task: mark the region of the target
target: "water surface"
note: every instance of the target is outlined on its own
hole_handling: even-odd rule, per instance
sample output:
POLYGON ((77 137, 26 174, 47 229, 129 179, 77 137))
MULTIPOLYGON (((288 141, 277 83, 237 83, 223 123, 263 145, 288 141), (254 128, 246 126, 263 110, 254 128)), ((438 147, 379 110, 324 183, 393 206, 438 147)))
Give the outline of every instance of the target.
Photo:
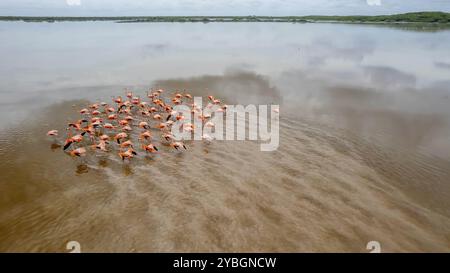
POLYGON ((386 252, 450 251, 450 56, 450 36, 448 31, 425 32, 367 25, 262 23, 187 24, 179 23, 119 24, 109 22, 45 23, 0 22, 0 95, 0 157, 0 251, 64 252, 67 241, 80 241, 83 251, 119 252, 194 251, 365 252, 367 241, 378 240, 386 252), (47 131, 54 128, 63 131, 66 122, 76 117, 76 111, 89 101, 106 100, 122 91, 126 86, 144 94, 146 88, 187 89, 194 94, 214 94, 230 104, 280 103, 280 148, 273 152, 260 152, 258 143, 249 141, 215 142, 209 145, 199 142, 188 143, 189 151, 184 153, 169 152, 123 164, 116 155, 90 156, 82 160, 70 158, 44 136, 47 131))

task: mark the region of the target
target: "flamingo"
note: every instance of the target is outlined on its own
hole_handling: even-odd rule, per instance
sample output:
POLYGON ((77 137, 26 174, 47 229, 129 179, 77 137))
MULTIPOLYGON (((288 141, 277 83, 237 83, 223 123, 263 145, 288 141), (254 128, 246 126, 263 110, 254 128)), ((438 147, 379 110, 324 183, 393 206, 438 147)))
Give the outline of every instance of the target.
POLYGON ((95 144, 91 146, 92 148, 101 150, 102 151, 107 152, 108 150, 107 151, 106 146, 107 142, 103 140, 99 141, 99 144, 95 144))
POLYGON ((128 125, 125 126, 121 129, 125 132, 129 132, 132 131, 132 128, 128 125))
POLYGON ((162 101, 159 99, 155 99, 151 102, 154 104, 159 106, 163 106, 164 105, 162 101))
POLYGON ((142 145, 142 148, 146 151, 152 153, 156 153, 158 150, 158 148, 152 144, 147 144, 149 145, 142 145))
POLYGON ((113 101, 118 104, 121 104, 122 102, 122 98, 123 97, 119 96, 116 98, 113 97, 113 101))
MULTIPOLYGON (((205 112, 193 102, 193 95, 189 94, 185 89, 180 92, 176 91, 169 99, 162 96, 163 90, 148 89, 147 96, 150 100, 145 101, 125 88, 125 100, 120 96, 112 96, 112 106, 103 101, 90 104, 79 111, 83 118, 75 122, 68 123, 67 136, 63 147, 64 151, 71 147, 70 155, 80 157, 86 155, 86 149, 90 148, 104 152, 107 152, 113 148, 118 150, 119 155, 123 160, 132 158, 137 155, 132 141, 134 136, 128 135, 129 131, 136 130, 136 136, 140 145, 145 152, 152 153, 158 152, 158 148, 152 143, 152 134, 151 130, 153 126, 150 120, 156 120, 156 128, 160 129, 159 135, 162 142, 179 151, 187 148, 183 142, 179 142, 170 132, 170 128, 178 121, 184 121, 191 118, 190 114, 184 115, 180 112, 173 110, 175 105, 186 104, 195 118, 202 120, 203 127, 216 127, 211 118, 211 112, 224 112, 228 107, 212 95, 208 96, 208 103, 205 112), (71 144, 76 143, 82 143, 87 133, 92 142, 88 146, 71 144), (108 149, 110 139, 119 144, 108 149), (112 135, 113 130, 118 130, 112 135)), ((183 122, 182 130, 193 132, 195 127, 192 123, 183 122)), ((215 138, 205 133, 201 135, 201 140, 211 141, 215 138)), ((58 130, 49 130, 47 136, 58 137, 58 130)), ((278 108, 272 111, 278 113, 278 108)))
POLYGON ((91 123, 99 122, 102 123, 103 121, 103 119, 99 117, 94 117, 91 119, 91 123))
POLYGON ((141 128, 148 129, 149 127, 148 123, 144 121, 141 121, 138 126, 140 127, 138 128, 141 128))
POLYGON ((68 126, 70 129, 71 127, 78 131, 80 131, 82 128, 82 124, 86 122, 87 124, 88 120, 84 119, 80 119, 82 120, 79 120, 73 123, 69 123, 68 126))
POLYGON ((106 129, 115 129, 116 127, 110 123, 105 123, 103 127, 106 129))
POLYGON ((91 124, 93 128, 96 128, 101 127, 102 122, 101 124, 100 120, 98 120, 96 121, 91 124))
POLYGON ((112 107, 108 107, 104 110, 108 113, 112 113, 115 112, 115 109, 112 107))
POLYGON ((117 115, 115 114, 110 114, 112 115, 108 115, 107 119, 108 117, 108 120, 113 120, 117 119, 117 115))
POLYGON ((129 140, 126 141, 121 143, 120 146, 122 148, 133 147, 133 143, 129 140))
POLYGON ((148 131, 146 131, 144 132, 139 135, 139 139, 141 140, 146 139, 148 139, 152 137, 151 133, 148 131))
POLYGON ((86 127, 85 128, 84 126, 83 131, 91 135, 95 134, 95 130, 93 126, 91 125, 86 127))
POLYGON ((157 125, 156 128, 160 129, 163 130, 161 129, 165 129, 169 126, 168 125, 164 123, 161 123, 157 125))
POLYGON ((211 116, 210 114, 200 114, 198 117, 198 119, 202 120, 203 122, 207 120, 207 119, 212 117, 211 116))
POLYGON ((172 134, 170 133, 166 133, 161 136, 167 141, 173 140, 174 138, 172 134))
POLYGON ((132 148, 130 148, 124 152, 119 152, 119 155, 123 161, 124 160, 127 158, 130 159, 134 157, 134 155, 138 155, 137 154, 132 148))
POLYGON ((172 111, 172 107, 170 105, 166 105, 165 104, 164 109, 167 113, 170 113, 172 111))
POLYGON ((174 142, 169 145, 177 150, 181 149, 182 146, 185 150, 187 149, 185 145, 181 142, 174 142))
POLYGON ((122 110, 122 113, 124 113, 128 115, 131 115, 131 107, 127 108, 126 108, 122 110))
POLYGON ((174 110, 170 110, 169 112, 168 110, 169 114, 166 119, 167 122, 172 116, 174 116, 178 114, 178 112, 174 110))
POLYGON ((47 132, 47 136, 58 136, 58 130, 51 130, 47 132))
POLYGON ((120 140, 123 139, 127 138, 129 136, 124 132, 120 132, 122 133, 119 133, 114 136, 114 140, 118 141, 116 142, 120 144, 120 140))
POLYGON ((70 154, 72 156, 76 156, 80 157, 81 156, 85 156, 86 152, 86 149, 82 147, 71 151, 70 154))
POLYGON ((183 128, 185 131, 192 132, 195 128, 195 126, 193 124, 189 123, 185 123, 184 125, 183 123, 183 128))
POLYGON ((94 110, 97 110, 99 108, 99 104, 95 103, 91 105, 88 107, 94 110))
POLYGON ((140 103, 140 98, 138 97, 133 97, 131 101, 131 103, 135 105, 139 105, 140 103))
POLYGON ((101 139, 99 140, 105 141, 109 140, 109 136, 105 134, 101 135, 99 138, 101 139))
POLYGON ((84 136, 86 132, 82 132, 81 134, 70 137, 67 139, 66 140, 63 149, 66 150, 73 142, 79 143, 83 140, 83 136, 84 136))
POLYGON ((121 103, 118 107, 117 113, 122 113, 123 112, 122 108, 126 108, 128 106, 124 103, 121 103))

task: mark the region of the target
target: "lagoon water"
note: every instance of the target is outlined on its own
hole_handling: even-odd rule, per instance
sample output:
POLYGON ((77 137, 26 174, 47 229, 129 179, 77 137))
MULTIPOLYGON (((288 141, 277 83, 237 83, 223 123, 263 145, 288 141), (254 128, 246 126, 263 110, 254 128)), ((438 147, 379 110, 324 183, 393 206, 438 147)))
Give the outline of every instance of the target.
POLYGON ((194 251, 247 252, 367 252, 366 243, 379 240, 382 252, 450 252, 450 106, 450 32, 383 26, 347 24, 229 23, 123 23, 101 22, 39 23, 0 22, 0 252, 66 252, 67 241, 79 241, 82 252, 187 252, 194 251), (197 95, 213 94, 230 104, 280 104, 280 148, 273 152, 261 152, 258 143, 252 141, 190 142, 185 153, 169 152, 123 164, 116 155, 90 156, 82 160, 69 157, 47 139, 44 133, 54 128, 64 132, 64 125, 89 101, 108 100, 128 87, 143 95, 149 87, 161 87, 169 90, 186 89, 197 95))

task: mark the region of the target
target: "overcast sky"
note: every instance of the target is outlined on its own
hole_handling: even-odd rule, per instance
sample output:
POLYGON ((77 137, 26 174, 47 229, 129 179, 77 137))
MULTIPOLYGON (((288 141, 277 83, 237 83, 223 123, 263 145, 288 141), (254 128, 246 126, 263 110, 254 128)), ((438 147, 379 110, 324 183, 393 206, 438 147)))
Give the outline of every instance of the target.
POLYGON ((46 15, 77 16, 96 16, 139 15, 311 15, 315 14, 334 15, 347 15, 362 14, 367 15, 400 13, 416 11, 443 11, 450 12, 450 0, 0 0, 0 15, 25 15, 42 16, 46 15))

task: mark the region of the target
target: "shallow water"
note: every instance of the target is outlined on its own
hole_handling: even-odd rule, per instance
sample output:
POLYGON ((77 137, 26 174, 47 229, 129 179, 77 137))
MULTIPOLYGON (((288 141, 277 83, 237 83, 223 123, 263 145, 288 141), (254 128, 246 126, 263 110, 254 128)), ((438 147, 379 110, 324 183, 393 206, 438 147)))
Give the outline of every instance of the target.
POLYGON ((64 252, 67 241, 77 240, 84 252, 118 252, 193 251, 366 252, 366 242, 377 240, 385 252, 450 251, 450 245, 450 82, 449 31, 422 32, 365 25, 328 24, 242 23, 185 24, 181 23, 117 24, 110 22, 64 23, 34 23, 0 22, 0 93, 2 99, 0 105, 0 251, 64 252), (190 142, 185 153, 170 152, 163 147, 164 152, 152 157, 140 157, 130 163, 122 163, 116 155, 90 155, 83 159, 74 159, 66 155, 44 135, 53 128, 63 131, 66 122, 76 117, 76 111, 89 101, 108 100, 126 87, 142 92, 152 86, 170 89, 187 89, 198 95, 213 94, 230 104, 280 104, 280 148, 273 152, 261 152, 259 143, 250 141, 190 142))

